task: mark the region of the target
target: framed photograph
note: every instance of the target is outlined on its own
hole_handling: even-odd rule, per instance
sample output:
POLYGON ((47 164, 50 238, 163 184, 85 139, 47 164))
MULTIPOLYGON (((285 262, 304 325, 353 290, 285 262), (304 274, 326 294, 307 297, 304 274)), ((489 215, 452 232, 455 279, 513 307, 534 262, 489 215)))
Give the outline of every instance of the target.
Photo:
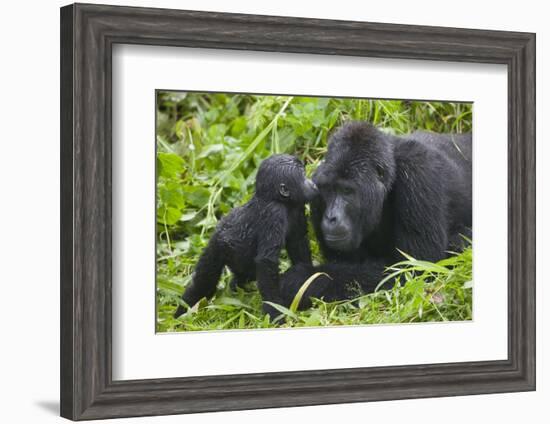
POLYGON ((77 4, 61 8, 61 416, 80 420, 535 390, 535 34, 526 33, 77 4))

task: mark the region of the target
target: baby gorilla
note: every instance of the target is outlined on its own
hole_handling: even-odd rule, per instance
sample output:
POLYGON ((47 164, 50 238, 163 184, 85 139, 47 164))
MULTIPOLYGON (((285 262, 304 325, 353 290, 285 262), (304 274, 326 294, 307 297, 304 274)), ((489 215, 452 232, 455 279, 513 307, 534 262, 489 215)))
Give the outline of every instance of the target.
MULTIPOLYGON (((231 287, 242 286, 248 282, 256 279, 258 288, 263 300, 279 304, 281 300, 279 290, 279 255, 284 246, 293 264, 311 264, 311 256, 307 234, 307 224, 305 214, 305 204, 313 199, 317 193, 316 185, 305 176, 305 170, 301 161, 291 155, 279 154, 270 157, 262 162, 257 173, 255 194, 248 203, 233 210, 221 220, 198 262, 192 281, 183 294, 182 299, 190 307, 204 297, 209 298, 213 296, 224 266, 228 266, 234 275, 231 287)), ((263 309, 273 319, 279 314, 276 309, 265 303, 263 309)), ((173 316, 177 317, 186 312, 187 307, 179 306, 173 316)))

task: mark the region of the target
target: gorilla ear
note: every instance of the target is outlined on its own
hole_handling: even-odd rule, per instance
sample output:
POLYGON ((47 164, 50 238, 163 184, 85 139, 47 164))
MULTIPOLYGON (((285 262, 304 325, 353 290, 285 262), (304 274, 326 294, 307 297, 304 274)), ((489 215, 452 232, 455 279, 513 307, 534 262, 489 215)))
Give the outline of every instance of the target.
POLYGON ((284 198, 288 198, 290 195, 290 191, 284 183, 281 183, 279 187, 279 194, 284 198))

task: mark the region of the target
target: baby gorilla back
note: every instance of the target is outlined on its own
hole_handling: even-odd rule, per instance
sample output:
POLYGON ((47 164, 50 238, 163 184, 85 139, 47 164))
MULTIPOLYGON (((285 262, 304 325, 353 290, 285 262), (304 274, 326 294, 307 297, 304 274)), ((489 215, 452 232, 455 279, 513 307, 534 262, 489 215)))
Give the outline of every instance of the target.
POLYGON ((221 220, 217 230, 220 248, 220 252, 224 257, 224 261, 229 268, 239 280, 246 280, 242 283, 255 279, 256 272, 254 260, 258 249, 258 231, 261 227, 260 219, 261 215, 256 201, 251 201, 245 205, 235 209, 227 216, 221 220))

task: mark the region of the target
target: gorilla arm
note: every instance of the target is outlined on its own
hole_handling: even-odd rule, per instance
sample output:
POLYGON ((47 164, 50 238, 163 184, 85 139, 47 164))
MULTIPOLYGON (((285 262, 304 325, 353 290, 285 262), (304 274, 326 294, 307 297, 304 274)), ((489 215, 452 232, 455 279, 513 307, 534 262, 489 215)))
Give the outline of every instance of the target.
POLYGON ((306 264, 311 265, 311 254, 307 230, 307 223, 305 215, 304 208, 292 208, 289 214, 289 233, 286 239, 286 249, 289 257, 293 265, 302 264, 306 264))

